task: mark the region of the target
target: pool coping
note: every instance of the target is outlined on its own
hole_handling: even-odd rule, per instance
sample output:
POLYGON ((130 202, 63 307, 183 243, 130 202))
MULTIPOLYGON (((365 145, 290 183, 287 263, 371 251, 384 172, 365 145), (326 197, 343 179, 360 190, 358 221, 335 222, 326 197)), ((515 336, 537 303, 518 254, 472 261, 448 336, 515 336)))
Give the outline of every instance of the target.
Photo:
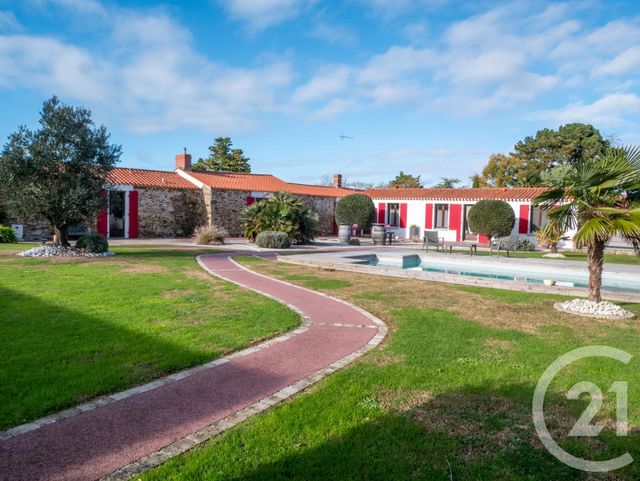
MULTIPOLYGON (((413 270, 408 270, 393 266, 372 266, 361 264, 345 262, 337 262, 328 258, 321 260, 322 253, 290 256, 284 255, 277 255, 277 262, 351 272, 407 279, 422 280, 475 287, 484 287, 523 292, 528 292, 568 296, 587 297, 588 291, 583 288, 575 288, 559 286, 549 286, 537 284, 531 284, 518 281, 505 281, 497 279, 486 279, 448 274, 413 270)), ((603 299, 612 301, 640 303, 640 294, 625 293, 602 290, 603 299)))

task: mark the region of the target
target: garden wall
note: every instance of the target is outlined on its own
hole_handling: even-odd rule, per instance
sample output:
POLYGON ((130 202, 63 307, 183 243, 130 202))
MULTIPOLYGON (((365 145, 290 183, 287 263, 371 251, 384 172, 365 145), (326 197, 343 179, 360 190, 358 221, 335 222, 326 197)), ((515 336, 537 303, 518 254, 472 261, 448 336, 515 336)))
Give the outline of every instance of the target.
POLYGON ((190 236, 197 226, 207 223, 203 192, 199 190, 175 189, 152 189, 138 188, 138 226, 140 238, 161 237, 175 237, 190 236))

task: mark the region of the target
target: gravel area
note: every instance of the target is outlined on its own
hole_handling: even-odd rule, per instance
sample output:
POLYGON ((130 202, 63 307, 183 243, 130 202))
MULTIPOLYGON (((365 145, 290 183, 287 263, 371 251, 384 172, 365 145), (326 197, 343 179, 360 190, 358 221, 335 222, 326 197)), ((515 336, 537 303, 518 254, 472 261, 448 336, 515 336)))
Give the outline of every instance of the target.
POLYGON ((92 253, 85 250, 71 247, 67 248, 63 248, 55 246, 39 246, 17 254, 18 256, 25 257, 107 257, 115 255, 115 253, 111 251, 107 251, 103 253, 92 253))
POLYGON ((636 315, 608 301, 594 302, 583 299, 574 299, 574 300, 557 303, 553 306, 558 310, 564 312, 585 316, 602 318, 607 319, 631 319, 636 315))

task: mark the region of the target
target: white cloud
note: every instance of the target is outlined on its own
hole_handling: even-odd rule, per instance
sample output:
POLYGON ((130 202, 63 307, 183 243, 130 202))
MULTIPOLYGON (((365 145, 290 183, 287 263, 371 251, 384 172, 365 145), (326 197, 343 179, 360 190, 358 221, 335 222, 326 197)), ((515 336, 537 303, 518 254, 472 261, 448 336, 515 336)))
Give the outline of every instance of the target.
POLYGON ((595 124, 601 126, 610 126, 621 125, 625 123, 625 116, 629 114, 640 114, 640 96, 628 93, 626 94, 613 94, 607 95, 589 104, 580 102, 571 104, 563 108, 543 111, 537 113, 533 116, 538 119, 554 122, 560 124, 574 122, 582 122, 595 124))
POLYGON ((34 37, 23 35, 0 36, 0 87, 28 87, 46 91, 49 94, 56 93, 86 100, 100 100, 106 98, 110 87, 107 81, 109 73, 107 67, 96 61, 90 53, 83 49, 45 37, 34 37))
POLYGON ((22 30, 22 26, 13 13, 9 11, 0 11, 0 32, 5 31, 18 31, 22 30))
POLYGON ((351 70, 345 66, 338 66, 334 68, 330 67, 325 69, 295 91, 293 95, 294 102, 309 102, 325 98, 329 95, 339 93, 345 89, 349 81, 351 74, 351 70))
POLYGON ((347 111, 355 108, 355 105, 351 101, 343 99, 333 99, 324 106, 311 114, 311 119, 318 121, 324 121, 332 119, 337 116, 347 111))
POLYGON ((335 24, 330 24, 324 21, 320 21, 315 24, 310 33, 311 36, 317 38, 322 39, 331 43, 349 46, 353 46, 357 43, 357 39, 354 33, 350 30, 347 27, 335 24))
POLYGON ((595 68, 595 75, 620 75, 640 69, 640 46, 633 46, 621 53, 611 60, 595 68))
POLYGON ((28 0, 28 3, 37 8, 44 9, 52 6, 61 8, 69 11, 74 14, 104 16, 107 14, 107 10, 100 1, 96 0, 28 0))
POLYGON ((245 21, 252 30, 261 30, 290 19, 294 18, 299 15, 306 6, 313 2, 313 0, 220 0, 220 2, 234 20, 245 21))
POLYGON ((0 88, 34 88, 46 95, 54 94, 85 102, 117 119, 131 131, 146 133, 192 128, 209 131, 219 130, 234 131, 253 127, 259 113, 281 110, 281 102, 277 100, 280 90, 291 82, 292 72, 288 63, 275 61, 252 68, 239 68, 214 62, 198 54, 193 47, 190 33, 167 15, 156 13, 148 15, 119 11, 111 16, 112 33, 109 51, 103 55, 51 38, 22 35, 0 36, 0 88))

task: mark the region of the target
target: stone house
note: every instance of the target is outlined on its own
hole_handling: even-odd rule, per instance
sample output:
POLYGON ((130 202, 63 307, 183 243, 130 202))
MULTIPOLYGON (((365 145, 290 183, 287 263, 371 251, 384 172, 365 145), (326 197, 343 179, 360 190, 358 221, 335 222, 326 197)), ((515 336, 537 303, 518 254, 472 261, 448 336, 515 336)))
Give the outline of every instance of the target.
MULTIPOLYGON (((288 192, 302 200, 319 215, 319 235, 329 235, 335 233, 334 212, 338 199, 354 192, 341 186, 341 174, 334 175, 334 186, 318 186, 286 182, 270 174, 252 174, 221 172, 195 172, 191 170, 191 154, 178 154, 176 158, 176 171, 168 171, 127 168, 114 168, 108 178, 108 187, 102 192, 107 199, 108 207, 100 212, 94 225, 72 229, 71 233, 93 230, 109 238, 145 238, 190 236, 196 226, 215 224, 223 226, 234 236, 242 234, 240 214, 244 208, 279 191, 288 192)), ((54 234, 48 222, 37 220, 21 222, 24 240, 50 240, 54 234)))

